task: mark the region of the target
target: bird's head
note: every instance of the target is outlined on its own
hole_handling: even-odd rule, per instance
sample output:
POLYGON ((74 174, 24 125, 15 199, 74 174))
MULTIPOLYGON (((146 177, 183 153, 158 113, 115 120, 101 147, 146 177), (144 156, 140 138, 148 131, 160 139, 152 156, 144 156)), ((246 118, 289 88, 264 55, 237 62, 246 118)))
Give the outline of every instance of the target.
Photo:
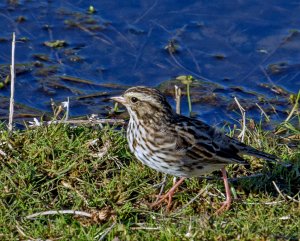
POLYGON ((131 118, 136 117, 140 119, 144 119, 149 118, 149 119, 165 117, 172 115, 172 109, 164 96, 159 90, 141 86, 133 87, 126 90, 122 96, 112 97, 112 99, 124 105, 127 109, 129 113, 131 118))

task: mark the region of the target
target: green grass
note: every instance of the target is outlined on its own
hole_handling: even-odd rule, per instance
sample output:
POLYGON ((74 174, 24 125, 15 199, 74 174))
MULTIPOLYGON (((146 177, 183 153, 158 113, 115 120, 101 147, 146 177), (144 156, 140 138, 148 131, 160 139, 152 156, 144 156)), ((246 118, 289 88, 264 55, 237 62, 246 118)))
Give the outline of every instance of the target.
MULTIPOLYGON (((231 184, 236 199, 230 210, 218 216, 213 214, 224 199, 224 188, 218 172, 209 175, 214 179, 201 179, 195 178, 186 180, 175 195, 171 212, 167 213, 164 205, 154 210, 148 206, 159 192, 163 175, 142 165, 132 157, 128 149, 123 129, 106 126, 105 128, 61 125, 45 126, 16 131, 10 135, 3 124, 0 128, 0 149, 6 153, 6 157, 0 155, 0 240, 98 240, 105 231, 109 230, 104 240, 141 240, 298 240, 300 236, 300 199, 299 195, 300 185, 300 153, 298 120, 294 117, 289 123, 284 123, 277 128, 278 134, 263 131, 258 125, 247 129, 245 141, 255 147, 278 156, 285 162, 294 164, 290 167, 269 164, 255 158, 248 159, 251 164, 250 168, 234 165, 228 166, 229 177, 234 179, 231 184), (26 216, 38 212, 51 210, 74 210, 83 211, 93 214, 93 218, 65 214, 40 216, 34 219, 26 219, 26 216), (283 198, 274 187, 274 181, 283 194, 283 198), (188 204, 200 191, 201 193, 195 201, 188 204), (294 197, 295 201, 289 200, 288 196, 294 197)), ((172 186, 172 177, 168 176, 165 191, 172 186)))

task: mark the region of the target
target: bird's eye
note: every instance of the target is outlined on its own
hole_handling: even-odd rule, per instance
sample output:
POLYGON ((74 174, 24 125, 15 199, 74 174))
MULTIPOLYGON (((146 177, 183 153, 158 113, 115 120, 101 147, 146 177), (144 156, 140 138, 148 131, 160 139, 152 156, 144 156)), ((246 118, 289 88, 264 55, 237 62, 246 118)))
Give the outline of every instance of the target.
POLYGON ((132 97, 131 100, 132 103, 136 103, 138 100, 136 97, 132 97))

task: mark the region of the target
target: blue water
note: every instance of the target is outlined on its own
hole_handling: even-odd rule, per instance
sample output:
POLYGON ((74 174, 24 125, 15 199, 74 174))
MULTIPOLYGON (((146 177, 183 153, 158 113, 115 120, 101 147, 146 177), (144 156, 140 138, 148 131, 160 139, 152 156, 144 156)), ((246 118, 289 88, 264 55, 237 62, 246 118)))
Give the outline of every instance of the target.
MULTIPOLYGON (((105 97, 77 100, 76 97, 101 91, 114 95, 122 92, 124 88, 113 88, 74 83, 61 80, 58 76, 65 75, 84 79, 98 84, 143 85, 156 87, 161 83, 180 75, 191 75, 200 80, 204 86, 214 83, 217 87, 208 92, 195 92, 191 88, 192 96, 209 96, 215 93, 218 98, 217 103, 207 103, 203 101, 193 103, 193 110, 197 117, 209 123, 218 125, 226 120, 232 123, 240 117, 237 110, 229 107, 234 105, 233 96, 237 97, 243 105, 248 106, 247 117, 261 120, 261 113, 254 103, 259 103, 275 122, 285 118, 287 109, 291 108, 287 102, 290 94, 297 93, 300 88, 300 33, 298 33, 300 24, 300 1, 295 1, 208 1, 103 1, 23 1, 14 6, 7 1, 0 2, 0 64, 10 64, 12 31, 17 34, 16 63, 27 63, 37 61, 35 54, 46 54, 49 58, 48 62, 39 60, 45 67, 55 66, 57 71, 44 77, 37 73, 40 67, 32 67, 27 73, 17 76, 16 91, 16 102, 43 112, 51 112, 50 98, 57 102, 64 101, 67 97, 71 97, 71 116, 99 113, 104 116, 112 105, 105 97), (66 40, 67 46, 57 49, 48 48, 43 43, 51 40, 66 40), (165 48, 173 40, 178 50, 171 55, 165 48), (270 64, 284 63, 278 71, 270 71, 270 64), (285 94, 273 92, 272 86, 280 87, 285 90, 285 94), (53 87, 50 83, 58 83, 72 89, 53 87), (88 11, 90 4, 96 9, 95 13, 89 15, 88 11), (24 16, 25 21, 16 21, 20 16, 24 16), (76 23, 75 27, 69 25, 76 23)), ((0 90, 0 96, 9 97, 10 91, 8 87, 0 90)), ((183 98, 182 108, 184 114, 188 114, 186 98, 183 98)), ((169 100, 174 104, 173 98, 168 96, 169 100)))

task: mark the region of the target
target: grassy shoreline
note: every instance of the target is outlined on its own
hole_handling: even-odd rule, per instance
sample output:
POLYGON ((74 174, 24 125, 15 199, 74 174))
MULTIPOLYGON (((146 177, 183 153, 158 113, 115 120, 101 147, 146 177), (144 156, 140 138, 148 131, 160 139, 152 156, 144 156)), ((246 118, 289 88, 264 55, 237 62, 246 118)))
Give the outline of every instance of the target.
MULTIPOLYGON (((96 126, 90 127, 61 124, 31 128, 9 134, 4 125, 0 127, 1 159, 0 185, 1 189, 0 208, 0 240, 33 240, 37 239, 64 240, 99 240, 103 234, 103 240, 245 240, 298 240, 300 236, 300 198, 299 194, 300 184, 299 166, 300 160, 299 129, 290 122, 281 124, 277 129, 277 134, 264 131, 257 125, 248 126, 245 137, 245 142, 255 147, 278 156, 285 161, 294 165, 288 168, 278 165, 269 164, 255 158, 248 159, 251 164, 250 168, 234 165, 227 167, 235 200, 231 210, 219 216, 212 215, 224 199, 224 192, 222 183, 217 172, 209 175, 214 179, 193 178, 186 181, 175 195, 171 213, 166 213, 165 206, 155 210, 150 209, 147 204, 152 203, 159 192, 163 175, 142 165, 132 157, 127 146, 124 130, 113 126, 96 126), (59 211, 68 210, 86 211, 91 217, 67 214, 40 215, 34 219, 26 219, 27 215, 50 210, 59 211)), ((172 185, 172 178, 168 175, 165 190, 172 185)), ((229 134, 233 135, 239 131, 235 130, 229 134)))

